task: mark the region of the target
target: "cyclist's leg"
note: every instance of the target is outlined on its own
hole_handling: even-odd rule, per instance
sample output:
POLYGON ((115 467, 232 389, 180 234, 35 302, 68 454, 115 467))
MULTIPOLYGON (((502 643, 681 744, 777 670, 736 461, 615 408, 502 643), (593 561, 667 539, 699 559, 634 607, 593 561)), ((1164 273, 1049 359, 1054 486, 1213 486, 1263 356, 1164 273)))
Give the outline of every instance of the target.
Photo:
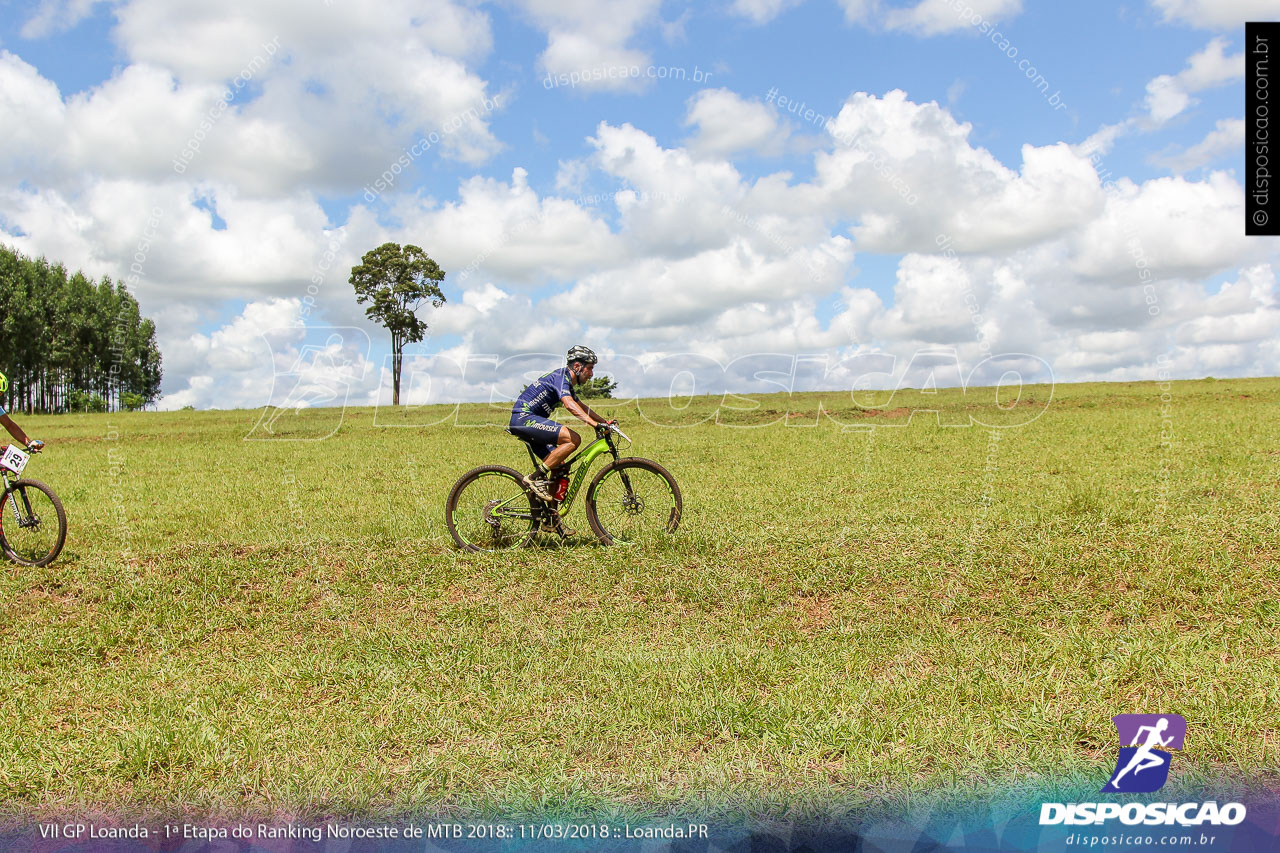
POLYGON ((581 440, 580 436, 574 431, 565 426, 561 426, 558 434, 556 447, 544 459, 544 464, 548 471, 553 471, 565 462, 572 453, 580 446, 581 440))
POLYGON ((508 430, 515 436, 527 442, 534 453, 540 459, 545 459, 557 446, 561 425, 549 419, 525 414, 512 419, 508 430))

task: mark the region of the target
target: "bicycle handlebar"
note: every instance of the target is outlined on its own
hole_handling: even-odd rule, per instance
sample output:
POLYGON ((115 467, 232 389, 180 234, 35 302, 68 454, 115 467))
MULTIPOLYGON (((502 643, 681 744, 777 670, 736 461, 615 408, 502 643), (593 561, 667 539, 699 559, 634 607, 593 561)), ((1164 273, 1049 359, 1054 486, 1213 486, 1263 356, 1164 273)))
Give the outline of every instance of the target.
POLYGON ((617 424, 605 423, 601 423, 596 426, 596 432, 598 437, 602 437, 609 432, 614 432, 628 442, 632 441, 626 434, 619 429, 617 424))
MULTIPOLYGON (((45 446, 44 441, 35 440, 30 443, 25 445, 19 442, 17 446, 22 448, 26 453, 31 454, 39 453, 45 446)), ((11 445, 7 443, 0 444, 0 454, 3 454, 11 445)))

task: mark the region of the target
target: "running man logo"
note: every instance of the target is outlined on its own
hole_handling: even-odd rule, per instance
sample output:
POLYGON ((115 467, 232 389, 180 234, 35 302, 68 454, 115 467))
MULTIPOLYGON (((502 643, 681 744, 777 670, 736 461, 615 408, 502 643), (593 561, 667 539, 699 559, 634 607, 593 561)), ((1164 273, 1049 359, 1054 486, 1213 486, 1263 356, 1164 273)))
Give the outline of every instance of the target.
POLYGON ((1183 748, 1187 724, 1182 716, 1175 714, 1119 714, 1113 718, 1121 743, 1129 745, 1120 748, 1115 770, 1102 793, 1150 793, 1159 790, 1167 782, 1172 756, 1168 749, 1179 750, 1183 748))

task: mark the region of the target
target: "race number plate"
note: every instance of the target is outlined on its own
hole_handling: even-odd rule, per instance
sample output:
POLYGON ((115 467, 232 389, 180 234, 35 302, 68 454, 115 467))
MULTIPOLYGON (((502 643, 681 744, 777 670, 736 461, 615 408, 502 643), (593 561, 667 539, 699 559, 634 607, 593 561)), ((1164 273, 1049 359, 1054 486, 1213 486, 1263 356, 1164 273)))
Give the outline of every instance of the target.
POLYGON ((0 458, 0 466, 17 474, 21 474, 30 457, 27 454, 11 444, 0 458))

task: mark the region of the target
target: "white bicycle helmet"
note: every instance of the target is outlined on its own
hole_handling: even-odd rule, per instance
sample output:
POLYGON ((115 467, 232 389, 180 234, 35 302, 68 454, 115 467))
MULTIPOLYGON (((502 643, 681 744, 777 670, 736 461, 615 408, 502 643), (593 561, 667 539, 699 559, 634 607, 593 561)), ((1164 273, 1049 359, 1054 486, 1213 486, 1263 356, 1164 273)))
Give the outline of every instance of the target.
POLYGON ((581 345, 575 345, 568 350, 566 359, 566 363, 581 362, 585 364, 593 365, 597 363, 598 359, 595 353, 590 349, 581 345))

